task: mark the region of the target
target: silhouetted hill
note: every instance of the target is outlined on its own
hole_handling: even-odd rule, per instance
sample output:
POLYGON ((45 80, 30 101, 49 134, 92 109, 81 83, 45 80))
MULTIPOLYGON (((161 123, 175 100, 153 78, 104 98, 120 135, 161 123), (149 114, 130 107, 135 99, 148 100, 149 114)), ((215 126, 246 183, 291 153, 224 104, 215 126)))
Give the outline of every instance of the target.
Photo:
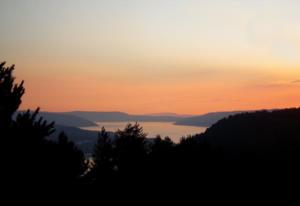
POLYGON ((262 111, 243 113, 230 116, 219 121, 211 127, 207 129, 205 133, 198 135, 198 140, 207 140, 215 147, 221 147, 224 151, 226 158, 237 158, 244 159, 248 157, 255 157, 261 160, 274 160, 278 161, 283 160, 287 160, 291 161, 299 157, 300 147, 300 108, 293 109, 288 109, 269 111, 262 111))
POLYGON ((170 116, 160 116, 140 115, 131 115, 126 113, 120 112, 101 112, 77 111, 73 111, 75 112, 71 112, 65 113, 76 116, 81 117, 94 122, 109 121, 113 122, 116 121, 137 122, 141 121, 145 121, 152 122, 150 121, 157 122, 175 122, 182 118, 178 117, 170 116))
POLYGON ((61 125, 75 127, 81 127, 94 126, 98 126, 93 122, 88 120, 74 115, 62 113, 43 112, 40 112, 37 117, 38 118, 42 117, 46 120, 50 122, 54 121, 56 124, 61 125))
POLYGON ((74 115, 62 113, 55 113, 45 112, 41 112, 40 115, 41 116, 45 118, 46 120, 51 121, 55 121, 56 124, 67 126, 78 127, 97 126, 94 122, 74 115))
MULTIPOLYGON (((86 154, 91 154, 94 148, 95 143, 97 142, 98 134, 100 132, 84 130, 74 127, 59 125, 56 124, 55 127, 55 131, 51 136, 52 139, 56 139, 61 132, 63 132, 68 136, 69 140, 73 142, 86 154)), ((112 132, 108 132, 109 136, 112 138, 114 137, 114 133, 112 132)))
POLYGON ((184 125, 195 126, 208 127, 212 125, 222 119, 231 115, 232 115, 244 112, 242 111, 233 111, 229 112, 217 112, 209 113, 202 115, 185 118, 180 119, 174 124, 179 125, 184 125))

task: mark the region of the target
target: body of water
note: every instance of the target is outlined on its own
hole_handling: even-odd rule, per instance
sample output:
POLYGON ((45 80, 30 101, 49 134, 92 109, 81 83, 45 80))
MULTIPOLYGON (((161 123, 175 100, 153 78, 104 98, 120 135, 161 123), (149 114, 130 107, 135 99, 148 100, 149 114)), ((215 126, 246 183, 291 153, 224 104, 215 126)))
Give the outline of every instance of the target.
MULTIPOLYGON (((206 129, 206 127, 186 126, 178 125, 174 125, 174 123, 172 122, 138 122, 143 128, 144 132, 148 134, 148 138, 152 138, 158 136, 156 135, 161 135, 161 137, 165 137, 168 136, 175 142, 179 142, 179 141, 183 136, 192 135, 204 132, 206 129)), ((107 131, 111 131, 113 132, 118 130, 119 129, 123 130, 128 123, 129 122, 97 122, 95 123, 99 126, 86 127, 80 128, 82 129, 94 131, 100 131, 103 126, 107 131)))

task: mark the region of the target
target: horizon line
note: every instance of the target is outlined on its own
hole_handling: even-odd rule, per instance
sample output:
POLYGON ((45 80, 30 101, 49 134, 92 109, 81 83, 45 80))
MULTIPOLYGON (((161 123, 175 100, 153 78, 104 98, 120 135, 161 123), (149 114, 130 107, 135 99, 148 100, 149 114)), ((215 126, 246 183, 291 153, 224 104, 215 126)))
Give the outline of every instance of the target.
MULTIPOLYGON (((108 111, 94 110, 77 110, 61 111, 57 111, 41 110, 40 108, 40 112, 49 113, 65 113, 80 112, 99 113, 121 113, 129 115, 154 115, 169 116, 173 114, 173 115, 184 116, 192 116, 203 115, 213 113, 220 113, 229 112, 227 113, 234 112, 251 112, 268 110, 269 111, 275 110, 290 109, 295 109, 300 108, 300 106, 296 107, 295 106, 293 107, 275 108, 271 108, 251 109, 247 109, 243 110, 239 109, 235 110, 221 110, 211 111, 203 113, 189 114, 184 114, 173 112, 164 112, 144 113, 133 113, 122 111, 116 111, 112 110, 108 111)), ((29 110, 36 110, 34 109, 20 109, 21 112, 29 110)))

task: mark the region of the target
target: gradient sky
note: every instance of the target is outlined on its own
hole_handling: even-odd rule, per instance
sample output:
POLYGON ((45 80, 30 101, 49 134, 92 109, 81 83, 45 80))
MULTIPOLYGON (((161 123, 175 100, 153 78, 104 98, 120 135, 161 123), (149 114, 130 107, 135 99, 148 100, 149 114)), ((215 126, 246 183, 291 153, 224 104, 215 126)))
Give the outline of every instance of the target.
POLYGON ((213 111, 272 108, 300 106, 300 1, 294 0, 137 0, 0 0, 0 61, 5 61, 9 64, 16 64, 15 74, 18 80, 25 79, 26 93, 23 99, 22 109, 33 108, 40 106, 42 110, 53 111, 88 110, 101 111, 122 111, 132 113, 146 113, 169 112, 197 114, 213 111))

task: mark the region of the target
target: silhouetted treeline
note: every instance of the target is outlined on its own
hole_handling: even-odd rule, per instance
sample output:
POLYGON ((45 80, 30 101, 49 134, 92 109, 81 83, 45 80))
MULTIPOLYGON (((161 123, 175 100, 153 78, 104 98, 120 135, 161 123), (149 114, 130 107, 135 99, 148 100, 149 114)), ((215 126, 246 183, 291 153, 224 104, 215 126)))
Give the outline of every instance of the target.
POLYGON ((86 181, 94 185, 104 185, 108 186, 115 185, 129 185, 136 184, 144 186, 148 185, 169 183, 175 181, 175 178, 182 178, 184 174, 188 174, 198 178, 212 170, 212 165, 221 159, 221 152, 216 149, 211 148, 207 142, 198 143, 194 137, 183 138, 179 144, 175 144, 169 137, 163 139, 159 136, 154 139, 147 139, 142 127, 137 124, 128 124, 124 130, 117 131, 115 139, 109 138, 104 128, 99 135, 98 143, 95 146, 93 158, 93 166, 91 170, 86 176, 86 181))
POLYGON ((48 137, 53 131, 54 123, 48 123, 41 118, 37 118, 39 110, 32 112, 19 113, 16 118, 12 118, 21 103, 21 98, 24 94, 23 81, 20 85, 15 84, 12 74, 14 67, 5 67, 3 62, 0 66, 0 132, 2 143, 2 149, 6 154, 5 168, 11 181, 20 182, 50 184, 71 184, 78 183, 95 186, 101 188, 108 186, 132 185, 137 184, 141 186, 160 185, 174 183, 181 181, 188 183, 200 182, 199 187, 208 184, 213 185, 224 181, 249 180, 276 176, 277 180, 283 177, 290 177, 299 173, 300 147, 300 108, 272 111, 263 111, 233 115, 218 122, 208 129, 205 133, 184 138, 178 143, 174 143, 169 137, 163 138, 159 136, 153 139, 148 139, 141 126, 137 124, 129 124, 122 130, 116 131, 114 138, 106 132, 104 127, 99 133, 99 137, 94 149, 92 158, 86 159, 83 154, 63 133, 59 135, 58 140, 52 140, 48 137))

